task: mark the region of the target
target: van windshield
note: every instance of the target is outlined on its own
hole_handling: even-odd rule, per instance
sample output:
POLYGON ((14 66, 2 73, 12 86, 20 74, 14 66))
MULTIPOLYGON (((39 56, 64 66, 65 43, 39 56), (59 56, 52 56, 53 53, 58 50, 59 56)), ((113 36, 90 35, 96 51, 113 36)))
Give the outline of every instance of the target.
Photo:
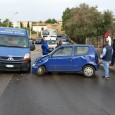
POLYGON ((15 47, 28 48, 29 47, 28 38, 23 36, 18 36, 4 35, 0 35, 0 46, 11 47, 15 47))

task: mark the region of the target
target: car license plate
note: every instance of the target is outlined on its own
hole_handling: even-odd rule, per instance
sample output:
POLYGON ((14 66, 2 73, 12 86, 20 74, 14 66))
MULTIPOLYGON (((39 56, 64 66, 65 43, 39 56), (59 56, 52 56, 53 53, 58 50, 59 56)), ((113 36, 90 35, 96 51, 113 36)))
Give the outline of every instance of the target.
POLYGON ((15 66, 13 65, 6 65, 6 67, 7 67, 11 68, 15 66))

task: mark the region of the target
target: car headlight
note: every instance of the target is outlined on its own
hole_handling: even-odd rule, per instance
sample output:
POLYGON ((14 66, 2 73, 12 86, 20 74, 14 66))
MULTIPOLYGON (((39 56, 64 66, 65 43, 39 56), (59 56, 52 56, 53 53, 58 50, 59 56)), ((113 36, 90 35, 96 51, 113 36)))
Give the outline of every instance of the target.
POLYGON ((25 62, 26 61, 31 60, 31 56, 30 53, 26 53, 24 57, 25 62))

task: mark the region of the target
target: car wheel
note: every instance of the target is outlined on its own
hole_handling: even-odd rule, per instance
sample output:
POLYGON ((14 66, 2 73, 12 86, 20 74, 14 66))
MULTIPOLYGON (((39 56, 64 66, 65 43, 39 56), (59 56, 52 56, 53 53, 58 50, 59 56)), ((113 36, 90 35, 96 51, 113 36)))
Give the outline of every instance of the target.
POLYGON ((95 75, 95 71, 94 67, 90 65, 87 65, 83 67, 83 75, 86 77, 93 77, 95 75))
POLYGON ((41 76, 45 74, 46 70, 44 66, 41 66, 37 68, 36 74, 39 76, 41 76))

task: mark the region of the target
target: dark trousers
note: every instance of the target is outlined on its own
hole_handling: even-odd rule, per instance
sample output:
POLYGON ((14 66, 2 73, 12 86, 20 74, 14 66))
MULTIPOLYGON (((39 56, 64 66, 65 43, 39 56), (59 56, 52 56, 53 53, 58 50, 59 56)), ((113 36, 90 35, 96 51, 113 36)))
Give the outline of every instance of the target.
POLYGON ((112 64, 114 64, 115 58, 115 52, 114 50, 112 57, 111 65, 112 64))

